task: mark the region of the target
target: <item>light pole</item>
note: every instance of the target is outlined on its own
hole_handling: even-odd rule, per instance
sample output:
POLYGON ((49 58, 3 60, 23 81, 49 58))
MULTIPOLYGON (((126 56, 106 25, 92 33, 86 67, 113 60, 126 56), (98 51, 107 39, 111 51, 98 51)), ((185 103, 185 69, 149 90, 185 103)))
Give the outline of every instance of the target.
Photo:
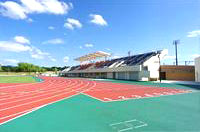
POLYGON ((175 49, 176 59, 176 67, 178 64, 178 59, 177 50, 177 46, 180 42, 180 40, 174 40, 173 43, 175 45, 175 49))
POLYGON ((160 53, 161 55, 160 51, 158 54, 159 64, 159 78, 161 84, 161 70, 160 57, 160 53))

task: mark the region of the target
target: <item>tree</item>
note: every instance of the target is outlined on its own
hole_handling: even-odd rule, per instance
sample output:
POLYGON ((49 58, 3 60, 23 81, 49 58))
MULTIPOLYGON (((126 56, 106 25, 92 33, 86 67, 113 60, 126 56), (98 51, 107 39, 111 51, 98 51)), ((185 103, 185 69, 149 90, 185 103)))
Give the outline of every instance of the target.
POLYGON ((0 73, 2 70, 2 68, 0 64, 0 73))

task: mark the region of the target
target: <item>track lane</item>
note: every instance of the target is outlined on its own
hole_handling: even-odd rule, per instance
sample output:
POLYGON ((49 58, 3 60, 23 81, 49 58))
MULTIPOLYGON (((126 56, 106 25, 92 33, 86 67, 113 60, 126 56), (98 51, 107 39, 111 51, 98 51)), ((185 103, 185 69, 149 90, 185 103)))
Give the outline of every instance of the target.
MULTIPOLYGON (((21 100, 16 100, 13 102, 8 103, 4 102, 3 104, 0 104, 1 106, 0 113, 1 117, 0 118, 0 124, 9 120, 12 120, 12 118, 15 118, 21 115, 26 114, 26 112, 29 112, 29 110, 32 110, 42 106, 48 104, 52 102, 56 102, 57 101, 65 98, 68 97, 79 94, 81 92, 86 90, 91 87, 91 88, 95 86, 96 83, 93 81, 86 81, 82 79, 74 79, 72 80, 77 83, 72 83, 72 84, 67 87, 69 88, 63 87, 65 84, 58 86, 55 88, 54 85, 51 86, 54 90, 55 91, 59 89, 55 89, 58 88, 61 90, 54 93, 50 93, 51 89, 52 88, 46 89, 45 93, 46 95, 40 93, 40 96, 37 97, 35 96, 31 98, 27 99, 28 98, 21 100)), ((50 78, 45 78, 45 80, 47 80, 50 78)), ((59 78, 60 79, 55 79, 58 80, 63 80, 59 78)), ((30 90, 33 88, 35 87, 31 87, 30 90)), ((56 81, 51 81, 54 82, 56 83, 56 81)), ((46 86, 44 85, 39 85, 42 86, 46 86)), ((50 79, 54 79, 56 78, 52 78, 50 79)), ((43 84, 47 84, 49 83, 45 83, 43 84)), ((24 97, 23 95, 22 98, 24 97)), ((65 78, 64 80, 66 80, 65 78)), ((50 81, 46 81, 48 82, 50 81)), ((14 91, 16 91, 15 89, 14 91)))

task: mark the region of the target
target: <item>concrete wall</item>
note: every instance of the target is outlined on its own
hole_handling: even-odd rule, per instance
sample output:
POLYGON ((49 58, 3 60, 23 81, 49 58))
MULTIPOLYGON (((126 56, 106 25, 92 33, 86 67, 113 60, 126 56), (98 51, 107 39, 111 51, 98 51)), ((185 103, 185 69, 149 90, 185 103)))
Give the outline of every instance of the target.
POLYGON ((151 78, 158 79, 159 77, 159 60, 158 55, 155 56, 146 61, 143 65, 143 66, 147 66, 147 70, 150 71, 149 77, 151 78))
POLYGON ((161 71, 164 72, 165 72, 166 78, 166 80, 175 80, 190 81, 194 81, 195 79, 195 70, 194 66, 177 66, 171 65, 167 65, 165 66, 161 66, 161 71))
MULTIPOLYGON (((150 76, 150 72, 148 71, 133 71, 131 72, 116 72, 115 75, 116 73, 115 79, 128 80, 148 80, 149 76, 150 76)), ((113 73, 107 73, 107 78, 113 78, 113 73)))
POLYGON ((195 59, 195 81, 200 82, 200 57, 199 57, 195 59))
POLYGON ((127 66, 112 68, 108 68, 110 67, 105 68, 93 69, 79 70, 72 71, 66 72, 63 73, 91 73, 104 72, 108 73, 109 72, 119 72, 134 71, 141 71, 141 65, 136 65, 134 66, 127 66))
POLYGON ((114 73, 110 72, 108 73, 107 74, 107 78, 109 79, 113 79, 113 74, 114 73))

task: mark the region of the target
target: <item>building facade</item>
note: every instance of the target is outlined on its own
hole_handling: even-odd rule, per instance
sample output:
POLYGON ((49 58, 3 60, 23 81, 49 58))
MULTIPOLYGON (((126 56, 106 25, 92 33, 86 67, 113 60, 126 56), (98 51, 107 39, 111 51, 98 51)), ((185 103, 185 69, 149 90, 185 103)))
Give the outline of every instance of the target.
POLYGON ((200 82, 200 57, 197 57, 195 60, 195 81, 200 82))
POLYGON ((111 79, 132 80, 158 80, 159 78, 159 69, 160 65, 159 60, 165 56, 168 52, 167 50, 160 50, 162 51, 158 51, 141 54, 114 59, 100 62, 97 62, 92 64, 88 64, 84 65, 74 66, 68 69, 63 70, 60 74, 61 76, 72 77, 78 77, 99 78, 111 79))
POLYGON ((195 67, 193 66, 186 66, 182 65, 178 66, 174 65, 164 65, 162 66, 161 67, 161 76, 162 80, 173 80, 188 81, 195 81, 195 67))

